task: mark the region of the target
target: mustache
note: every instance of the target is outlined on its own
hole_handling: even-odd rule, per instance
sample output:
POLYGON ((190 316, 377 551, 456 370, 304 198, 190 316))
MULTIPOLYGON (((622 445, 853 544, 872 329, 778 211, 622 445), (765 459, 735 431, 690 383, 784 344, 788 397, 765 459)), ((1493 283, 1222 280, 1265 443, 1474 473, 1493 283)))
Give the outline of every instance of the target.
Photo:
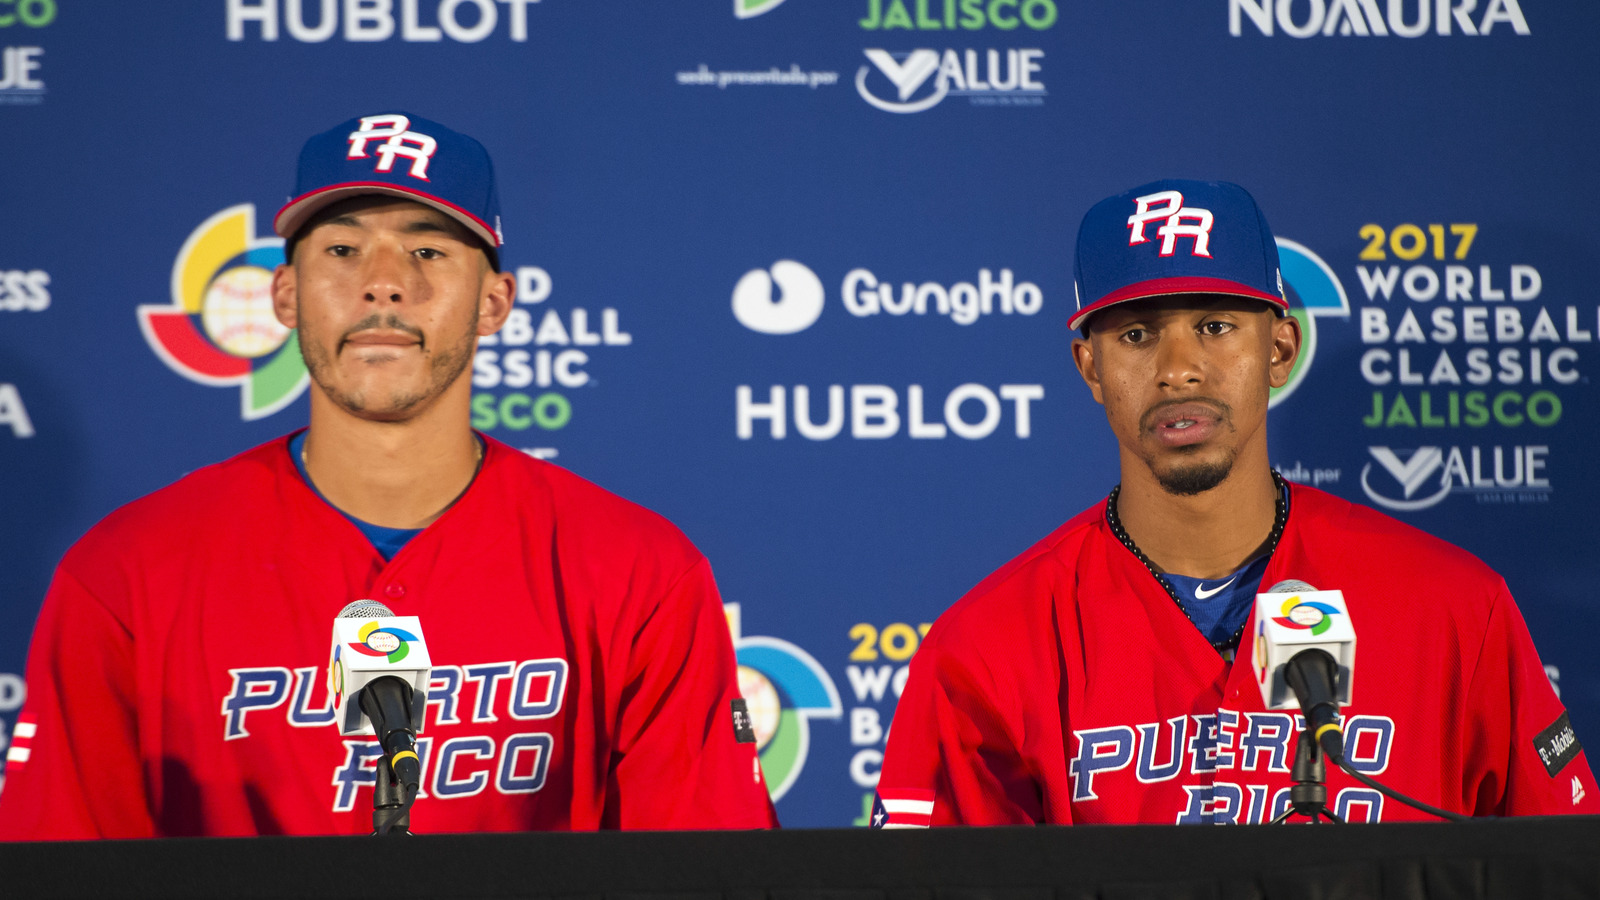
POLYGON ((403 321, 397 315, 390 313, 386 315, 373 313, 354 324, 341 335, 337 345, 340 350, 356 333, 381 328, 402 332, 414 337, 424 348, 426 344, 424 334, 419 328, 403 321))
POLYGON ((1140 420, 1140 432, 1152 431, 1157 421, 1165 411, 1175 407, 1191 405, 1201 405, 1215 408, 1220 423, 1231 424, 1232 407, 1227 403, 1219 399, 1210 397, 1194 397, 1183 399, 1175 399, 1158 402, 1144 412, 1140 420))

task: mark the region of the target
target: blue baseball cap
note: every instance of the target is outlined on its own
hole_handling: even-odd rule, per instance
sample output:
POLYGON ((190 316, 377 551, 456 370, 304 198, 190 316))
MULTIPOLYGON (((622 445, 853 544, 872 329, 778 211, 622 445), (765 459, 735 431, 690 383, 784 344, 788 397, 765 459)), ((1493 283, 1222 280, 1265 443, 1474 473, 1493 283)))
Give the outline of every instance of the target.
POLYGON ((1162 179, 1099 202, 1085 215, 1078 233, 1074 276, 1077 308, 1067 324, 1077 330, 1091 314, 1116 304, 1149 297, 1189 294, 1218 294, 1264 300, 1282 314, 1288 311, 1275 239, 1256 202, 1242 187, 1229 183, 1162 179))
POLYGON ((279 236, 290 238, 323 207, 354 196, 390 195, 422 203, 455 218, 486 243, 492 263, 498 268, 498 248, 504 243, 494 171, 487 150, 476 140, 430 120, 400 111, 357 117, 309 139, 300 152, 295 193, 276 214, 273 228, 279 236))

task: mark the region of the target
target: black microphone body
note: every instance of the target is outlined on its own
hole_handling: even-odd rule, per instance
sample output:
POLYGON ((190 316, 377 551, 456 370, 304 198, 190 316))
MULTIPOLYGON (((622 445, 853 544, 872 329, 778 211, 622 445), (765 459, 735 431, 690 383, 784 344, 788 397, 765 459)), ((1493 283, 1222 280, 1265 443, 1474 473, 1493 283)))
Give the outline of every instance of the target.
POLYGON ((1314 648, 1302 651, 1291 658, 1285 666, 1285 679, 1298 700, 1307 723, 1306 729, 1320 745, 1325 755, 1339 765, 1343 757, 1342 732, 1338 723, 1337 665, 1332 656, 1323 650, 1314 648))
POLYGON ((384 676, 373 680, 363 687, 359 701, 361 710, 370 718, 386 758, 390 761, 396 780, 413 794, 420 788, 420 761, 415 751, 415 729, 411 719, 412 687, 396 676, 384 676))

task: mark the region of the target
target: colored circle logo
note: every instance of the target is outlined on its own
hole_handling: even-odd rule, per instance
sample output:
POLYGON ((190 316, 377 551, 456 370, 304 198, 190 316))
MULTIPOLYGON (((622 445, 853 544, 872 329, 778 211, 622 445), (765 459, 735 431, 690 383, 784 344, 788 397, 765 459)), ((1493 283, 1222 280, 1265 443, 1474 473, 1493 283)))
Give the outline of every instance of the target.
POLYGON ((236 357, 253 359, 265 356, 280 348, 288 337, 289 329, 278 321, 273 309, 271 291, 272 272, 259 266, 245 265, 225 270, 218 275, 206 290, 201 311, 201 321, 207 335, 219 348, 236 357))
POLYGON ((1339 613, 1338 609, 1328 604, 1316 601, 1302 601, 1298 594, 1287 599, 1282 606, 1282 616, 1273 618, 1274 622, 1282 626, 1298 630, 1309 630, 1314 635, 1320 635, 1328 631, 1332 626, 1332 616, 1339 613))
POLYGON ((1317 349, 1317 319, 1324 316, 1350 317, 1350 305, 1344 288, 1330 266, 1308 247, 1292 240, 1280 238, 1276 239, 1280 260, 1280 280, 1291 290, 1285 295, 1291 304, 1290 313, 1301 324, 1302 344, 1300 354, 1285 385, 1271 390, 1269 405, 1274 406, 1287 399, 1302 382, 1311 368, 1317 349))
POLYGON ((409 643, 420 639, 405 630, 392 626, 380 626, 374 621, 363 626, 358 633, 361 643, 352 643, 347 645, 354 651, 370 656, 385 656, 390 664, 397 663, 405 658, 409 652, 409 643))
POLYGON ((241 388, 241 418, 250 421, 271 415, 295 400, 310 383, 294 332, 276 320, 271 297, 272 271, 284 261, 283 239, 256 237, 254 205, 242 203, 211 216, 191 233, 175 259, 170 283, 171 301, 165 305, 142 305, 137 309, 139 325, 151 350, 173 371, 194 382, 210 386, 241 388))

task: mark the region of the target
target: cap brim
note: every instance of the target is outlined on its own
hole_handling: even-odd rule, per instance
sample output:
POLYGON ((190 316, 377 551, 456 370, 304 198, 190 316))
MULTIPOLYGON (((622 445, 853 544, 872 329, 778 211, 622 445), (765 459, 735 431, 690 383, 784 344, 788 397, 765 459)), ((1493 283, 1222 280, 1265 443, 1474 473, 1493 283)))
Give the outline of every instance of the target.
POLYGON ((493 250, 501 245, 498 235, 488 223, 462 208, 425 192, 405 188, 383 182, 348 182, 328 186, 293 198, 280 209, 274 219, 274 231, 284 238, 293 237, 317 212, 329 205, 351 197, 378 194, 398 197, 427 205, 459 221, 481 239, 493 250))
POLYGON ((1088 316, 1112 306, 1136 300, 1175 295, 1196 295, 1200 294, 1232 296, 1265 301, 1283 313, 1289 309, 1285 298, 1231 280, 1199 277, 1175 277, 1138 282, 1115 291, 1078 310, 1068 320, 1068 329, 1079 329, 1088 316))

